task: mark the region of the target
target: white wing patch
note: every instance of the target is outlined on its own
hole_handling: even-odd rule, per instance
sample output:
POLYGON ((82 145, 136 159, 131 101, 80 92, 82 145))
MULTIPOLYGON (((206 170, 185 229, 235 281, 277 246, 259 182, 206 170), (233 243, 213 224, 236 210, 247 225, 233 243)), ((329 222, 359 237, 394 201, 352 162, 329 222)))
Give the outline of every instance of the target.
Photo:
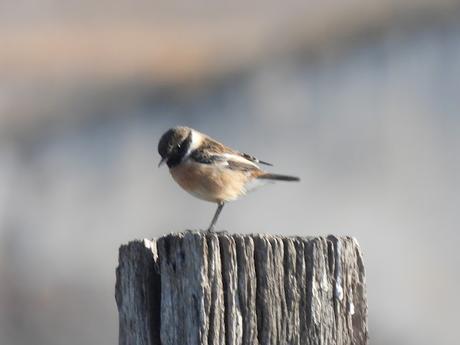
MULTIPOLYGON (((239 155, 230 153, 225 153, 221 155, 227 160, 230 160, 254 166, 255 168, 259 168, 259 166, 253 162, 239 155)), ((228 166, 228 163, 227 164, 228 166)))

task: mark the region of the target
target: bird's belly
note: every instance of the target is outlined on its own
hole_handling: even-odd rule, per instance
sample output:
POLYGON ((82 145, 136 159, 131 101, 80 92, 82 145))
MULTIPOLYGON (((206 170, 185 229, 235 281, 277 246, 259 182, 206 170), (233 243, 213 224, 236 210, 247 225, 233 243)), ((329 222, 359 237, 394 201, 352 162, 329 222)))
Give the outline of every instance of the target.
POLYGON ((184 162, 170 169, 171 174, 175 181, 185 190, 196 197, 211 202, 225 202, 235 200, 246 192, 245 186, 250 177, 244 174, 216 166, 190 162, 184 162))

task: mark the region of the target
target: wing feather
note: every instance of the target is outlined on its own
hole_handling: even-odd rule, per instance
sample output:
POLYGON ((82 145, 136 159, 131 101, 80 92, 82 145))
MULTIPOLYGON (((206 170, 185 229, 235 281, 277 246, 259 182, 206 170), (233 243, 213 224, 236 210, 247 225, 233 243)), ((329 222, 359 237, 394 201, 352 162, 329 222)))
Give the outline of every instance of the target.
MULTIPOLYGON (((217 154, 217 155, 221 154, 237 156, 244 159, 247 163, 248 160, 249 162, 262 164, 272 166, 272 164, 268 162, 260 160, 253 156, 249 154, 242 152, 237 151, 224 145, 217 141, 203 134, 204 139, 201 143, 200 150, 208 152, 211 155, 217 154)), ((236 158, 237 161, 241 161, 240 159, 236 158)))
POLYGON ((253 162, 241 156, 236 153, 229 153, 228 151, 225 153, 217 153, 206 151, 201 149, 192 151, 189 158, 198 163, 205 164, 214 164, 218 166, 223 168, 245 172, 247 173, 260 171, 260 168, 253 162))

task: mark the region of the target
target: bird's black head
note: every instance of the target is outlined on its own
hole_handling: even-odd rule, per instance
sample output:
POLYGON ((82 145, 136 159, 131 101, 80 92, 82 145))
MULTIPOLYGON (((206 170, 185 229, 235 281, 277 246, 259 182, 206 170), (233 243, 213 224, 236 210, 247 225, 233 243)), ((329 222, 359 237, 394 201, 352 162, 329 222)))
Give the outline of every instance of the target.
POLYGON ((170 129, 162 135, 158 145, 158 151, 162 158, 159 165, 160 165, 165 161, 170 169, 171 168, 179 164, 187 152, 190 146, 191 142, 191 129, 187 127, 175 127, 170 129))

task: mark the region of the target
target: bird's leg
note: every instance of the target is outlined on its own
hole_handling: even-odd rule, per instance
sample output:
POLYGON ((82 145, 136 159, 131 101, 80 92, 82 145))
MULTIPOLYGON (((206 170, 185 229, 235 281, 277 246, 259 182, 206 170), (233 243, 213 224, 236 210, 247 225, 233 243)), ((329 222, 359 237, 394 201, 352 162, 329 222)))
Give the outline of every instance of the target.
POLYGON ((208 232, 212 232, 219 216, 221 212, 224 205, 224 202, 219 202, 218 205, 217 209, 212 220, 210 225, 208 229, 208 232))

